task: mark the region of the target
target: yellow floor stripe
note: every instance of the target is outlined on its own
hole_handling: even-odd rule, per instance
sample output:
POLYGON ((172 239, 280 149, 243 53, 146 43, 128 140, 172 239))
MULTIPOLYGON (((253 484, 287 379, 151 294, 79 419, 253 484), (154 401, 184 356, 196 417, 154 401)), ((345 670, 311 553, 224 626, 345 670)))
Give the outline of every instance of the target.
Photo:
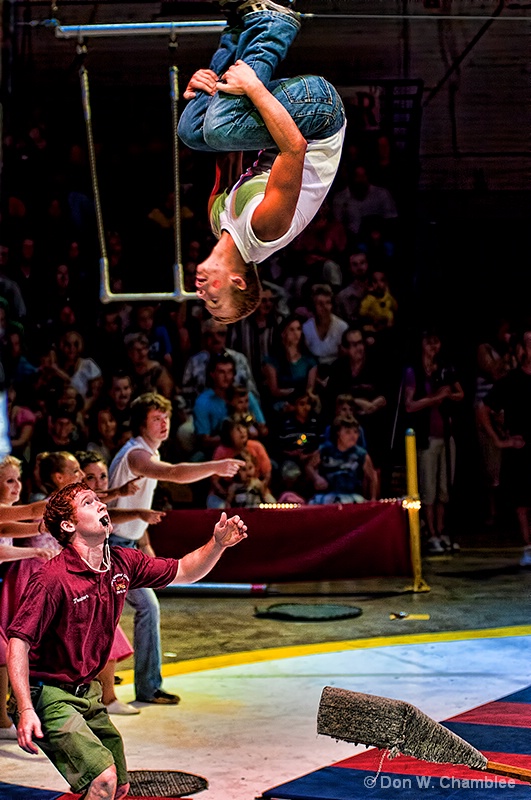
MULTIPOLYGON (((233 666, 257 663, 280 659, 351 650, 403 645, 412 645, 437 642, 462 641, 477 639, 492 639, 531 635, 531 626, 526 625, 491 628, 477 630, 449 631, 431 633, 398 635, 332 642, 264 649, 194 659, 162 666, 162 676, 168 677, 233 666)), ((125 670, 117 673, 122 679, 124 684, 132 684, 134 679, 133 670, 125 670)))

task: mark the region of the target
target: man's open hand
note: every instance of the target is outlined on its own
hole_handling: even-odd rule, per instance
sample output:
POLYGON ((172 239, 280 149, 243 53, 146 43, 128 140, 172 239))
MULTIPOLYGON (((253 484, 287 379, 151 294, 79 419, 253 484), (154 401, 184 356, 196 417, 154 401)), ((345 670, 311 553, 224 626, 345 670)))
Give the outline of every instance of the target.
POLYGON ((234 546, 245 538, 247 538, 247 527, 238 515, 228 518, 226 513, 222 512, 220 519, 214 529, 214 536, 218 544, 223 548, 234 546))

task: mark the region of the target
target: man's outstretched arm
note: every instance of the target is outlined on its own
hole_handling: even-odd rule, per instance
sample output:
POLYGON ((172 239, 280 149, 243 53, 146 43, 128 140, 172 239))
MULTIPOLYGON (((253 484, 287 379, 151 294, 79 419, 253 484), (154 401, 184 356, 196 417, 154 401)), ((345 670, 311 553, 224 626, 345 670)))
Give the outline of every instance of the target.
POLYGON ((303 169, 307 143, 289 113, 261 82, 252 68, 242 61, 238 61, 223 75, 223 81, 216 84, 218 90, 232 95, 246 95, 259 112, 269 132, 280 151, 272 167, 264 198, 253 213, 252 224, 253 230, 257 237, 264 241, 273 241, 286 233, 290 226, 296 209, 301 189, 303 169))
POLYGON ((173 464, 155 459, 147 451, 135 450, 128 455, 128 463, 135 475, 177 483, 192 483, 216 475, 229 478, 234 476, 241 465, 241 460, 230 458, 206 462, 182 462, 178 464, 173 464))

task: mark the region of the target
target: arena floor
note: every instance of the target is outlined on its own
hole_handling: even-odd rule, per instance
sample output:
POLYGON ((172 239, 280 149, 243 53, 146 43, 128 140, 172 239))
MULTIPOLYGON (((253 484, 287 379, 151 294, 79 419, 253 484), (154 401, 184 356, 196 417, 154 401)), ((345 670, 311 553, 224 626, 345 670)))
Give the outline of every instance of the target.
MULTIPOLYGON (((439 720, 523 688, 531 683, 531 629, 529 610, 530 571, 518 567, 519 549, 464 549, 459 555, 425 559, 423 576, 430 590, 413 594, 403 579, 363 579, 351 583, 297 584, 269 587, 278 594, 246 596, 161 595, 165 687, 183 698, 177 708, 140 705, 140 716, 113 718, 123 734, 130 769, 176 769, 205 777, 210 785, 204 800, 253 800, 269 788, 357 752, 357 747, 316 735, 316 714, 322 687, 329 685, 408 700, 439 720), (254 611, 285 601, 304 604, 338 603, 357 606, 363 611, 360 617, 331 622, 290 622, 255 617, 254 611), (430 619, 390 619, 391 614, 402 611, 430 619)), ((65 791, 67 786, 44 756, 28 756, 15 743, 0 742, 2 781, 65 791)), ((133 699, 131 664, 124 661, 119 697, 127 702, 133 699)), ((123 620, 124 629, 131 634, 133 617, 126 611, 123 620)))

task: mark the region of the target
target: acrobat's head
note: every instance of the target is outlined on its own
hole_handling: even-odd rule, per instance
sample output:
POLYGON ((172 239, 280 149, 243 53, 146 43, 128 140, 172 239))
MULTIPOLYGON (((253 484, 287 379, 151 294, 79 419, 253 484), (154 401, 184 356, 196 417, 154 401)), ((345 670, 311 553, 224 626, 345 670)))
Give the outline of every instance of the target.
POLYGON ((195 283, 198 297, 203 300, 209 313, 217 320, 226 324, 233 323, 247 316, 256 310, 260 302, 261 292, 261 287, 256 264, 252 262, 246 263, 241 260, 241 265, 226 262, 220 258, 214 249, 210 256, 197 266, 195 283))

